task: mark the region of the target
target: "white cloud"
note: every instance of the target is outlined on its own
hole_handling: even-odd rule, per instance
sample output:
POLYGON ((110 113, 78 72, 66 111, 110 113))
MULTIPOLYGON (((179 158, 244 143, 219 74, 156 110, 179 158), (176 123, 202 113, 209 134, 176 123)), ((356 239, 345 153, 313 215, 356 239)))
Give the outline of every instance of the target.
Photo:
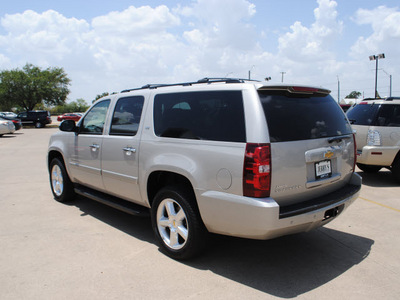
POLYGON ((324 0, 317 0, 319 7, 314 10, 315 21, 310 28, 304 26, 298 21, 291 26, 290 25, 291 32, 288 32, 279 38, 279 48, 280 54, 288 59, 297 62, 310 63, 310 62, 330 60, 334 58, 334 53, 330 47, 335 40, 340 36, 343 28, 343 22, 337 19, 337 13, 336 9, 337 5, 336 1, 324 0))
POLYGON ((365 53, 384 51, 389 50, 398 56, 400 53, 400 11, 396 8, 389 8, 385 6, 380 6, 372 10, 359 9, 356 14, 355 21, 358 25, 371 25, 373 32, 369 37, 360 37, 351 49, 353 55, 365 55, 365 53))
POLYGON ((89 30, 89 25, 86 21, 73 18, 67 18, 52 10, 47 11, 41 14, 28 10, 21 14, 7 15, 1 19, 1 24, 8 33, 6 36, 0 36, 0 47, 13 56, 19 55, 20 57, 43 60, 54 58, 60 60, 66 55, 78 50, 85 43, 83 34, 89 30))
POLYGON ((195 80, 205 76, 216 77, 228 75, 234 77, 247 77, 247 72, 251 70, 253 78, 261 79, 270 75, 276 83, 281 80, 280 72, 285 71, 285 82, 295 82, 326 86, 336 90, 336 75, 340 76, 343 89, 357 89, 361 91, 372 82, 371 64, 365 61, 371 54, 385 52, 392 60, 393 69, 387 68, 396 79, 394 66, 399 65, 399 58, 400 14, 398 9, 381 6, 371 10, 360 9, 356 12, 353 26, 371 26, 372 34, 358 38, 351 49, 352 61, 345 61, 346 55, 338 54, 337 47, 345 33, 343 21, 339 18, 337 1, 317 0, 314 12, 314 19, 309 26, 304 25, 306 20, 300 15, 287 32, 279 36, 277 49, 266 51, 260 43, 266 30, 270 32, 280 29, 274 24, 267 23, 257 28, 253 18, 258 13, 257 8, 250 0, 197 0, 174 8, 163 5, 155 7, 146 6, 138 7, 131 6, 121 11, 114 11, 90 20, 81 20, 66 17, 58 12, 51 10, 40 13, 29 10, 19 14, 2 16, 1 23, 4 34, 0 36, 0 63, 3 69, 21 67, 27 62, 43 67, 52 66, 64 67, 72 81, 70 99, 83 98, 89 101, 104 91, 112 92, 149 83, 163 83, 195 80))

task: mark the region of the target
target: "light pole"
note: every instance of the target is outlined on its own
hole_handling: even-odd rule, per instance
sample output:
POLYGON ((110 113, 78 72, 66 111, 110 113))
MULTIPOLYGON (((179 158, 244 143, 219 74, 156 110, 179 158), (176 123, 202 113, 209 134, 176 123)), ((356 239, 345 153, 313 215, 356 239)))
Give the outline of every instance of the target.
POLYGON ((390 80, 390 88, 389 95, 391 98, 392 94, 392 75, 388 74, 383 68, 382 71, 389 76, 390 80))
POLYGON ((376 60, 376 64, 375 81, 375 98, 378 98, 377 83, 377 78, 378 64, 378 60, 381 59, 385 58, 385 54, 383 53, 375 55, 373 55, 369 56, 370 61, 375 60, 376 60))
POLYGON ((281 82, 283 83, 284 78, 284 74, 286 74, 286 72, 280 72, 282 75, 281 82))

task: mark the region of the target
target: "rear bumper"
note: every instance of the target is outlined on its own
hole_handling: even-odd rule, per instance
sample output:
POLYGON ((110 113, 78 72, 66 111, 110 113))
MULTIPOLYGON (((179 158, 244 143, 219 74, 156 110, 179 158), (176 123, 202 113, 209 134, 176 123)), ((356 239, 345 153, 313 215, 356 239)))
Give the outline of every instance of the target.
POLYGON ((357 152, 357 163, 369 165, 386 166, 391 166, 399 150, 400 150, 398 146, 389 147, 371 146, 364 146, 361 151, 359 149, 357 152))
POLYGON ((275 200, 271 198, 258 199, 239 196, 213 191, 206 192, 202 194, 198 198, 199 207, 204 224, 210 232, 227 235, 256 239, 269 239, 289 234, 308 231, 326 224, 332 220, 350 205, 358 198, 361 187, 361 178, 358 174, 354 173, 351 180, 348 185, 341 189, 324 197, 303 202, 301 206, 294 206, 281 208, 275 200))

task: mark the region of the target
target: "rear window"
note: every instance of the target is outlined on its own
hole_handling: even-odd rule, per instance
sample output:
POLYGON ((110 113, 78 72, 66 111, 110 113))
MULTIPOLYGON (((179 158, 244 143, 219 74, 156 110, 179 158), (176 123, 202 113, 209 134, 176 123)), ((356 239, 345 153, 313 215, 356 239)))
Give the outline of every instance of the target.
POLYGON ((364 104, 359 104, 357 105, 347 112, 347 116, 349 120, 352 124, 359 125, 371 125, 375 122, 376 116, 379 107, 380 106, 372 103, 368 103, 364 104))
POLYGON ((154 126, 156 135, 162 137, 189 139, 196 139, 233 142, 246 142, 244 114, 242 95, 241 91, 208 91, 206 92, 191 92, 181 93, 159 94, 155 97, 154 104, 154 126))
POLYGON ((295 95, 283 95, 279 92, 263 91, 259 91, 260 98, 264 111, 267 120, 271 142, 282 142, 302 140, 315 139, 343 135, 352 133, 351 127, 346 118, 341 108, 336 103, 331 96, 317 97, 307 97, 295 95))

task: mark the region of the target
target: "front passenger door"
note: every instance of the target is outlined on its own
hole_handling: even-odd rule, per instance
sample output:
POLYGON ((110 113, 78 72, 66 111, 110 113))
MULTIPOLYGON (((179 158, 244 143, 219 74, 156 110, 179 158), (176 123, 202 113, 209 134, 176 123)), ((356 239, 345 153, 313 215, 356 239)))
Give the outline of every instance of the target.
POLYGON ((101 158, 103 135, 104 126, 108 110, 110 104, 110 100, 103 100, 92 107, 80 124, 79 130, 79 134, 74 136, 72 144, 70 166, 72 174, 76 181, 84 185, 100 190, 104 190, 101 174, 101 158))

